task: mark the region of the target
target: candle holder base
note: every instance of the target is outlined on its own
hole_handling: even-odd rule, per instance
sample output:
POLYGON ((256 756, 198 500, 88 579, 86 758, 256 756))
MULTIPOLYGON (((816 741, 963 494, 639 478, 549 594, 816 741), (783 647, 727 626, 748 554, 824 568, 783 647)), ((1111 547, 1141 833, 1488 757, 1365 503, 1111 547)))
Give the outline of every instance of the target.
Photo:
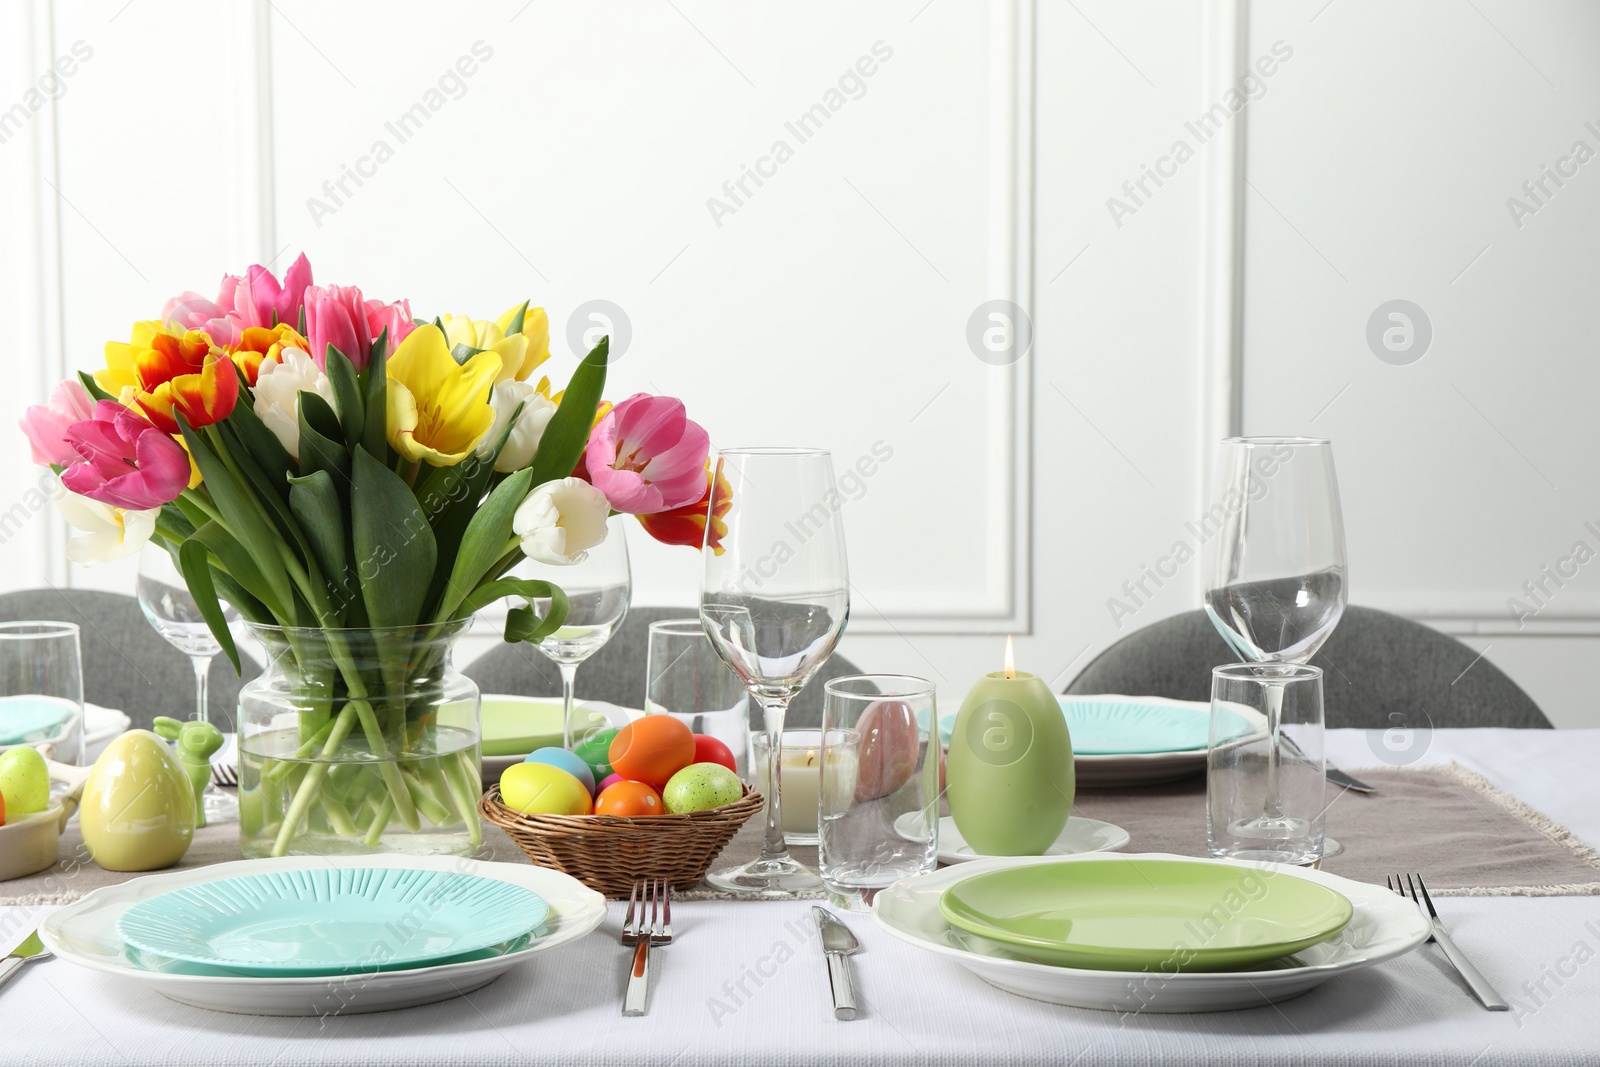
POLYGON ((722 891, 756 899, 794 899, 803 894, 810 894, 822 888, 822 880, 818 872, 787 857, 775 859, 757 859, 741 865, 709 873, 705 882, 722 891))

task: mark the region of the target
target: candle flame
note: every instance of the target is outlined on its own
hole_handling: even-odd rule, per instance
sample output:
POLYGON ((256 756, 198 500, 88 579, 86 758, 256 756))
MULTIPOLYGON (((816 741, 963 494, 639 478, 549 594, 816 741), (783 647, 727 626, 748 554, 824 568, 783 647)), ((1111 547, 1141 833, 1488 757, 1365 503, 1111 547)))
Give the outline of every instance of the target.
POLYGON ((1008 634, 1005 648, 1004 667, 1004 677, 1008 679, 1014 679, 1016 675, 1014 649, 1012 636, 1008 634))

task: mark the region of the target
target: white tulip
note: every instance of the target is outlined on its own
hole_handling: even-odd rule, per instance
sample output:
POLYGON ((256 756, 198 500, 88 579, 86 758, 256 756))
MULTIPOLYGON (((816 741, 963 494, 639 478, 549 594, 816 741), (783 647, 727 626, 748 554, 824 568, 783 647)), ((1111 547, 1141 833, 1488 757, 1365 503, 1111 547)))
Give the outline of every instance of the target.
POLYGON ((494 384, 489 401, 494 411, 494 421, 478 451, 479 457, 486 457, 520 403, 521 411, 495 463, 496 471, 511 473, 528 466, 534 458, 544 431, 559 405, 526 381, 507 380, 494 384))
POLYGON ((332 386, 327 376, 303 350, 284 348, 279 359, 265 359, 260 366, 255 387, 254 411, 258 418, 271 430, 291 456, 299 460, 298 394, 302 391, 314 391, 335 407, 332 386))
POLYGON ((526 556, 538 562, 553 565, 570 565, 581 563, 587 556, 588 550, 602 543, 607 535, 610 504, 603 492, 579 478, 566 477, 541 484, 533 489, 514 513, 512 526, 516 535, 521 538, 521 549, 526 556))
POLYGON ((140 510, 125 510, 63 490, 54 498, 57 511, 70 526, 84 533, 70 539, 65 548, 66 555, 74 563, 91 564, 123 558, 139 552, 152 536, 160 509, 140 510))

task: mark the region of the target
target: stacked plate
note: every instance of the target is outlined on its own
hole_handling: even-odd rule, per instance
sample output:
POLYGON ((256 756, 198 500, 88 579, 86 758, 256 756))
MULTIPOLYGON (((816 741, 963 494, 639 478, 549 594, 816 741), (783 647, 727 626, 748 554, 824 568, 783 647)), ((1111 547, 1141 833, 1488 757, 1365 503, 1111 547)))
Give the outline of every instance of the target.
MULTIPOLYGON (((562 700, 508 695, 484 695, 481 704, 482 742, 482 778, 485 789, 494 784, 506 768, 522 761, 530 752, 543 747, 563 746, 562 700)), ((620 728, 640 713, 601 701, 580 701, 575 705, 573 731, 576 738, 609 726, 620 728)))
POLYGON ((599 925, 605 915, 604 898, 567 875, 543 868, 441 857, 351 856, 241 861, 150 876, 98 890, 48 915, 38 931, 47 948, 65 960, 140 982, 181 1003, 223 1011, 269 1015, 318 1015, 380 1011, 443 1000, 479 988, 533 955, 579 938, 599 925))
POLYGON ((1158 855, 1101 854, 1062 859, 1049 857, 984 860, 903 881, 879 893, 874 904, 875 921, 892 935, 918 948, 949 957, 997 988, 1047 1002, 1126 1013, 1215 1011, 1259 1006, 1296 996, 1333 977, 1399 956, 1428 940, 1429 926, 1415 906, 1385 889, 1291 866, 1158 855))
MULTIPOLYGON (((1096 695, 1059 697, 1072 742, 1078 786, 1103 787, 1146 785, 1178 780, 1205 770, 1211 724, 1210 703, 1141 696, 1096 695)), ((1223 740, 1241 736, 1260 727, 1241 716, 1227 713, 1223 740)), ((954 715, 940 720, 940 739, 948 745, 954 724, 954 715)))

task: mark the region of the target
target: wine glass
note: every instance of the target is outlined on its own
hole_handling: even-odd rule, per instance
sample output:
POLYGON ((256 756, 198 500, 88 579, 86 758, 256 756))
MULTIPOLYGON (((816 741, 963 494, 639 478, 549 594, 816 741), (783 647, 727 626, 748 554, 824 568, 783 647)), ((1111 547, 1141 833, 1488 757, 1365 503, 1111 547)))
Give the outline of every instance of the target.
MULTIPOLYGON (((147 620, 166 641, 190 659, 195 673, 197 721, 209 722, 208 679, 210 665, 221 647, 203 617, 173 559, 165 549, 147 543, 141 552, 137 581, 137 599, 147 620)), ((238 820, 238 806, 235 798, 219 789, 214 780, 208 782, 201 797, 207 824, 238 820)), ((222 601, 223 614, 230 626, 239 620, 237 611, 222 601)))
MULTIPOLYGON (((1245 662, 1284 666, 1308 663, 1337 626, 1347 600, 1346 549, 1331 443, 1320 439, 1284 437, 1238 438, 1222 441, 1212 506, 1203 522, 1204 532, 1213 530, 1204 609, 1230 648, 1245 662)), ((1291 836, 1295 830, 1285 818, 1277 786, 1283 685, 1270 686, 1264 695, 1268 731, 1266 804, 1260 817, 1235 832, 1258 837, 1291 836)))
MULTIPOLYGON (((628 515, 610 516, 606 538, 575 565, 555 566, 528 560, 515 567, 516 576, 547 581, 562 588, 569 601, 569 611, 561 627, 537 644, 540 651, 556 664, 563 682, 563 746, 570 750, 574 744, 572 729, 576 672, 581 663, 606 645, 627 614, 631 598, 631 568, 625 532, 628 515)), ((548 611, 550 600, 534 598, 531 602, 541 616, 548 611)))
POLYGON ((818 449, 750 448, 723 450, 718 458, 718 475, 727 478, 733 493, 720 555, 706 548, 699 616, 714 647, 763 710, 768 743, 765 749, 770 795, 766 796, 765 834, 759 858, 744 865, 711 873, 707 881, 728 892, 783 899, 821 885, 819 873, 794 861, 786 852, 781 819, 781 742, 787 706, 833 652, 848 619, 849 593, 844 537, 830 453, 818 449))

